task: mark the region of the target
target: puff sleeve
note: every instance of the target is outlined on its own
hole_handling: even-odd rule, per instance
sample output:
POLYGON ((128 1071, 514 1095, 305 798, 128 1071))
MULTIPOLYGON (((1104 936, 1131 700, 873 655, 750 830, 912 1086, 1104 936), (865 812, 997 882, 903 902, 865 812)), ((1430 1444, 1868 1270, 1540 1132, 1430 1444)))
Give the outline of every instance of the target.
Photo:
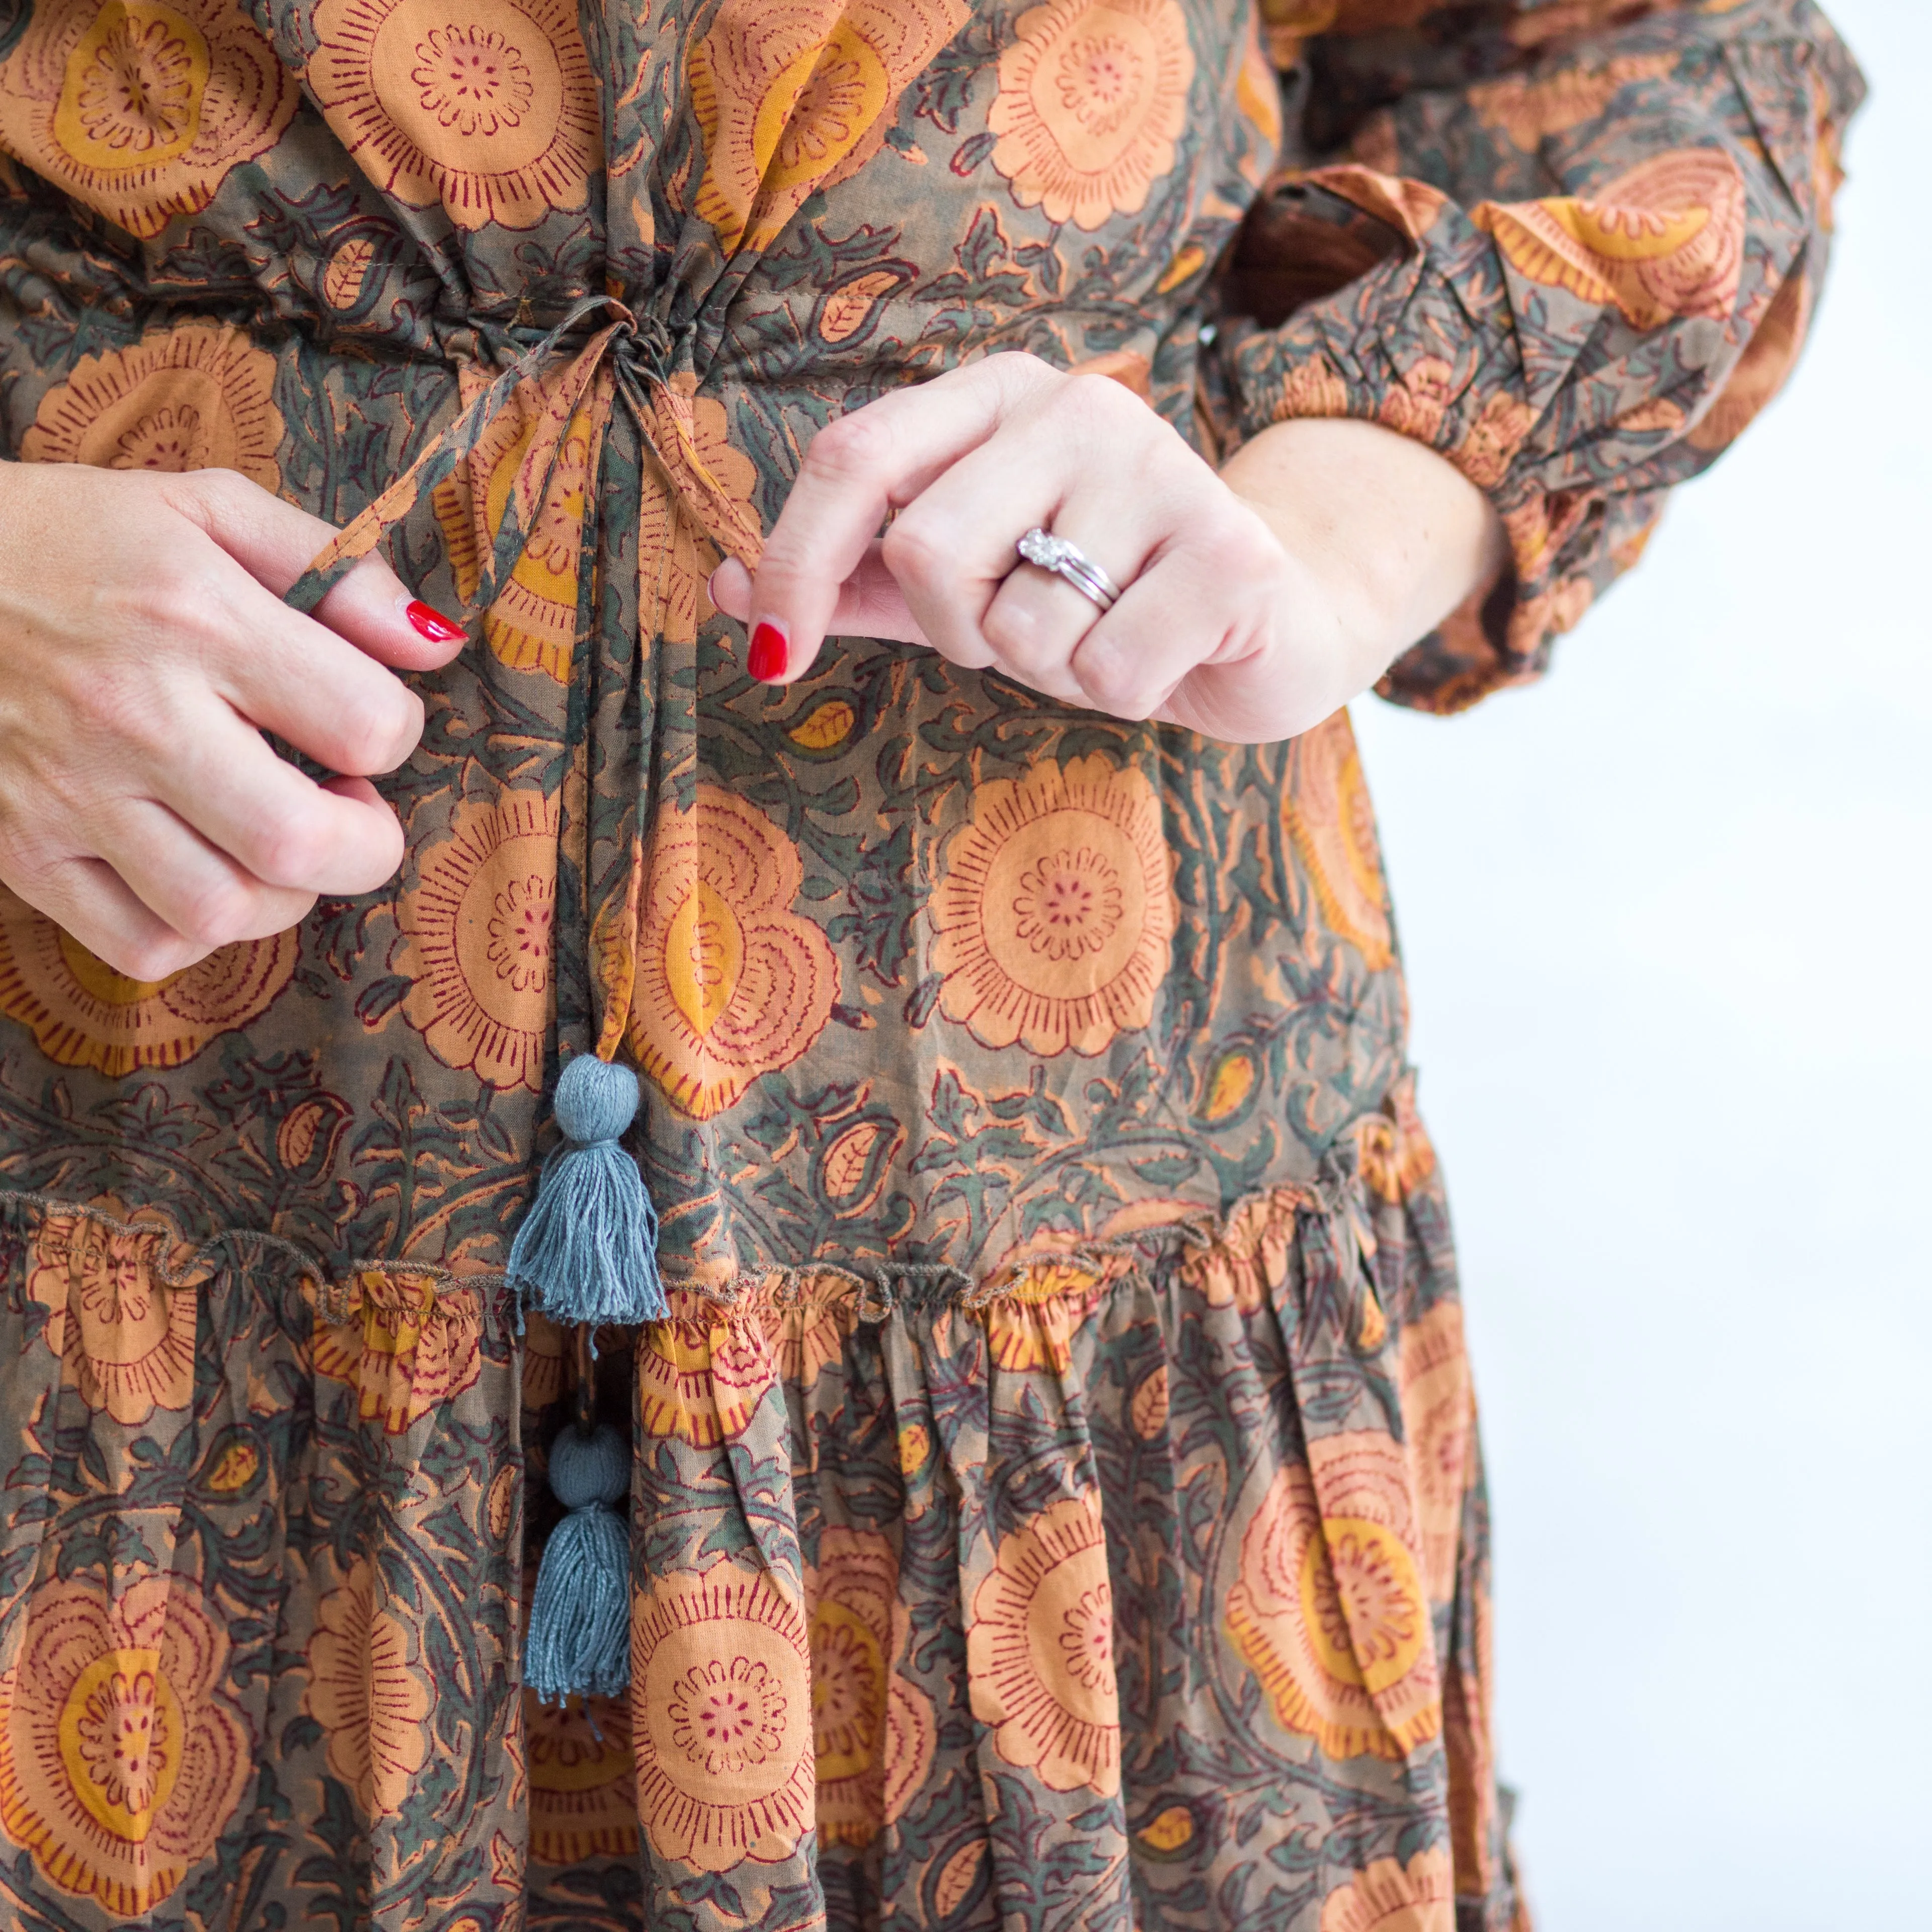
POLYGON ((1780 386, 1799 350, 1826 266, 1842 130, 1864 94, 1858 68, 1810 0, 1712 0, 1685 6, 1574 0, 1431 10, 1416 0, 1264 0, 1273 55, 1298 81, 1300 149, 1289 146, 1244 227, 1226 278, 1215 410, 1232 440, 1299 416, 1369 418, 1430 443, 1491 496, 1508 526, 1514 571, 1397 661, 1378 687, 1388 698, 1428 710, 1453 711, 1543 670, 1552 642, 1640 553, 1670 488, 1708 465, 1780 386))

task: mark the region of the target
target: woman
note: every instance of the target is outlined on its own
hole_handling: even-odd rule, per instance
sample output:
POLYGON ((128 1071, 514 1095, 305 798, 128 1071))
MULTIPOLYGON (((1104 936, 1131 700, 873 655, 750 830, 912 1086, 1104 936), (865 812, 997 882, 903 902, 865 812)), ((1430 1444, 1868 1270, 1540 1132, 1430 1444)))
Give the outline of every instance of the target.
POLYGON ((507 1927, 1504 1928, 1521 1916, 1490 1750, 1486 1520, 1443 1194, 1404 1064, 1404 1000, 1370 811, 1341 704, 1365 688, 1445 712, 1526 678, 1784 377, 1816 294, 1855 68, 1808 0, 1430 7, 1415 0, 661 0, 576 11, 550 0, 46 0, 0 14, 0 998, 8 1373, 0 1636, 0 1886, 7 1923, 507 1927), (548 1119, 562 1070, 637 1069, 636 1170, 574 1100, 548 1119), (574 1330, 519 1309, 530 1282, 573 1314, 655 1308, 640 1170, 669 1316, 574 1330))

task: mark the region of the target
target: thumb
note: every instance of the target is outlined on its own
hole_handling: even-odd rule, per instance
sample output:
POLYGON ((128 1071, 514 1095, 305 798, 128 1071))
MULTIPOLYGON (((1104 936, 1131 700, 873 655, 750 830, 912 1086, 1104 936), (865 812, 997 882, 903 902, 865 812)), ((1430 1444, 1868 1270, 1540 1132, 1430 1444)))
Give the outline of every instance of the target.
MULTIPOLYGON (((284 502, 236 472, 214 470, 184 473, 170 480, 170 502, 260 584, 278 597, 284 595, 338 532, 330 524, 284 502)), ((424 670, 440 668, 458 656, 467 640, 462 626, 415 598, 384 560, 374 555, 362 560, 322 598, 314 617, 377 662, 398 670, 424 670)))

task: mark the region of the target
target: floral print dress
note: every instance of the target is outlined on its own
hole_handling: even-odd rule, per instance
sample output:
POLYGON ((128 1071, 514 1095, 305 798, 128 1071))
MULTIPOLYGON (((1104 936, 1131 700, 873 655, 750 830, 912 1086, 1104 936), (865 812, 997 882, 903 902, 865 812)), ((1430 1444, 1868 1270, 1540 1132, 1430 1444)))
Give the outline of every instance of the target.
POLYGON ((1426 442, 1491 493, 1509 528, 1514 570, 1395 664, 1385 694, 1443 711, 1523 679, 1642 546, 1667 490, 1726 446, 1784 378, 1816 298, 1856 69, 1808 0, 0 0, 0 433, 13 459, 173 470, 224 465, 347 529, 295 597, 380 542, 424 596, 471 614, 472 646, 423 690, 423 744, 385 788, 408 832, 395 885, 148 985, 114 973, 19 899, 0 894, 0 1923, 417 1929, 1279 1928, 1279 1932, 1499 1932, 1522 1916, 1490 1750, 1487 1523, 1444 1197, 1404 1060, 1404 997, 1370 808, 1345 716, 1291 743, 1240 748, 1079 712, 902 647, 841 640, 791 688, 757 685, 704 586, 721 554, 754 559, 814 430, 889 388, 1008 348, 1126 382, 1210 455, 1289 416, 1361 416, 1426 442), (520 1310, 505 1258, 553 1133, 544 1102, 563 1059, 593 1048, 640 1070, 645 1105, 631 1142, 661 1216, 670 1318, 602 1334, 582 1385, 573 1337, 520 1310), (538 1478, 580 1400, 632 1436, 630 1692, 548 1708, 524 1693, 519 1648, 531 1573, 557 1510, 538 1478))

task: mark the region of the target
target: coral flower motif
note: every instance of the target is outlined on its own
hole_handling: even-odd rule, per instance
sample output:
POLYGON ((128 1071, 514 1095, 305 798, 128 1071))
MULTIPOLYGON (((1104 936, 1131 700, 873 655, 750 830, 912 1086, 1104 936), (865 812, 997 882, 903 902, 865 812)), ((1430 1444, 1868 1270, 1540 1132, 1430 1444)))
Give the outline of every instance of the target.
POLYGON ((1020 1045, 1036 1055, 1101 1053, 1119 1034, 1148 1026, 1168 964, 1177 911, 1160 799, 1143 772, 1114 768, 1098 754, 1060 766, 1048 759, 1018 781, 995 781, 975 789, 971 820, 952 837, 928 908, 933 931, 932 965, 943 976, 940 1010, 991 1048, 1020 1045))
POLYGON ((1460 1303, 1445 1300, 1402 1329, 1398 1346, 1398 1385, 1408 1454, 1416 1500, 1424 1582, 1430 1601, 1445 1604, 1454 1593, 1464 1499, 1474 1447, 1475 1412, 1460 1303))
POLYGON ((454 808, 448 837, 430 846, 419 860, 416 883, 401 893, 396 916, 403 942, 397 970, 411 982, 402 1011, 439 1059, 500 1089, 540 1089, 545 1042, 554 1000, 552 970, 560 801, 536 792, 506 792, 494 802, 464 802, 454 808))
POLYGON ((1401 1447, 1376 1431, 1318 1439, 1310 1448, 1321 1463, 1318 1477, 1299 1463, 1278 1469, 1242 1539, 1238 1577, 1227 1593, 1226 1630, 1237 1653, 1257 1676, 1282 1728, 1311 1738, 1334 1760, 1370 1755, 1395 1761, 1441 1732, 1442 1716, 1432 1632, 1417 1552, 1409 1474, 1401 1447))
POLYGON ((1482 203, 1470 212, 1472 220, 1492 233, 1510 264, 1532 281, 1561 288, 1593 306, 1615 307, 1633 328, 1650 330, 1678 316, 1730 321, 1738 293, 1746 223, 1745 187, 1738 164, 1722 148, 1678 149, 1646 159, 1588 197, 1558 197, 1518 203, 1482 203))
POLYGON ((722 1558, 702 1574, 672 1576, 633 1602, 632 1707, 639 1816, 656 1854, 708 1872, 724 1871, 746 1858, 772 1863, 790 1857, 812 1822, 814 1781, 810 1653, 804 1610, 766 1571, 751 1572, 722 1558))
POLYGON ((243 1717, 220 1689, 228 1674, 229 1638, 190 1580, 179 1575, 123 1576, 110 1597, 100 1583, 82 1576, 44 1582, 30 1597, 14 1664, 0 1678, 0 1823, 50 1883, 70 1894, 93 1898, 114 1922, 140 1919, 169 1896, 212 1849, 254 1775, 254 1745, 243 1717))
POLYGON ((246 1025, 266 1011, 292 978, 298 949, 294 932, 225 946, 162 982, 137 982, 110 968, 46 918, 0 887, 0 1012, 28 1030, 42 1053, 60 1066, 92 1067, 112 1080, 143 1067, 172 1068, 186 1062, 222 1034, 246 1025))
POLYGON ((1120 1730, 1113 1655, 1113 1610, 1100 1501, 1091 1492, 1057 1502, 1000 1541, 994 1565, 974 1594, 967 1636, 971 1707, 975 1718, 994 1728, 994 1748, 1006 1763, 1031 1770, 1049 1790, 1063 1792, 1085 1787, 1109 1797, 1120 1789, 1120 1730))
POLYGON ((357 1390, 357 1412, 362 1420, 380 1420, 386 1434, 400 1435, 478 1382, 481 1372, 480 1315, 475 1292, 452 1285, 440 1287, 434 1280, 368 1269, 353 1277, 351 1312, 346 1322, 317 1325, 311 1346, 316 1375, 346 1383, 357 1390))
POLYGON ((821 1843, 860 1846, 869 1843, 883 1824, 886 1729, 894 1608, 897 1600, 897 1562, 890 1540, 881 1533, 832 1526, 821 1533, 818 1564, 806 1574, 806 1596, 810 1608, 810 1646, 818 1830, 821 1843))
POLYGON ((574 8, 560 0, 320 0, 312 23, 318 46, 306 74, 328 124, 376 187, 411 208, 440 204, 458 228, 473 231, 493 222, 518 230, 536 227, 552 210, 582 208, 590 178, 602 165, 601 130, 596 86, 574 8))
POLYGON ((627 1036, 640 1065, 682 1113, 706 1120, 734 1105, 754 1081, 802 1056, 828 1022, 838 981, 837 962, 821 930, 790 910, 803 876, 796 849, 760 811, 721 788, 699 784, 692 809, 664 808, 654 831, 627 1036))
POLYGON ((272 148, 290 122, 300 89, 266 39, 232 0, 83 0, 83 4, 40 8, 0 72, 0 145, 69 194, 144 240, 160 235, 172 218, 206 209, 230 170, 272 148))
POLYGON ((353 1794, 365 1821, 394 1815, 428 1757, 433 1692, 414 1655, 416 1646, 404 1622, 391 1610, 375 1563, 367 1556, 356 1559, 344 1582, 321 1599, 316 1629, 308 1646, 308 1681, 301 1707, 323 1728, 328 1768, 353 1794))
POLYGON ((546 1706, 526 1690, 524 1702, 529 1760, 530 1857, 536 1864, 565 1867, 595 1857, 634 1858, 639 1849, 629 1706, 626 1699, 598 1696, 546 1706))
POLYGON ((1195 68, 1185 12, 1177 0, 1048 0, 1019 14, 1014 41, 1000 58, 998 94, 988 112, 988 128, 999 138, 990 158, 1022 207, 1040 206, 1048 220, 1095 231, 1114 215, 1139 213, 1154 183, 1173 170, 1195 68))
POLYGON ((273 400, 275 358, 238 331, 212 322, 195 322, 148 334, 130 348, 82 358, 68 378, 44 396, 21 444, 22 460, 178 472, 212 466, 235 470, 272 493, 280 487, 278 454, 284 424, 273 400))
POLYGON ((52 1311, 40 1339, 63 1361, 64 1377, 90 1407, 130 1427, 147 1423, 157 1409, 184 1412, 192 1401, 199 1295, 191 1289, 171 1289, 158 1277, 155 1266, 165 1230, 122 1232, 87 1214, 49 1214, 34 1234, 27 1286, 28 1294, 52 1311))
POLYGON ((1281 806, 1283 826, 1305 869, 1322 918, 1329 929, 1356 949, 1370 971, 1382 971, 1394 961, 1394 934, 1373 812, 1352 728, 1346 711, 1339 712, 1294 742, 1291 768, 1281 806))
POLYGON ((1405 1864, 1392 1858, 1376 1860, 1324 1900, 1318 1932, 1454 1932, 1456 1922, 1453 1861, 1447 1847, 1436 1846, 1416 1853, 1405 1864))
POLYGON ((902 92, 969 16, 957 0, 727 0, 688 58, 690 99, 704 136, 706 168, 695 206, 728 249, 768 248, 811 194, 853 176, 878 153, 896 116, 902 92))

